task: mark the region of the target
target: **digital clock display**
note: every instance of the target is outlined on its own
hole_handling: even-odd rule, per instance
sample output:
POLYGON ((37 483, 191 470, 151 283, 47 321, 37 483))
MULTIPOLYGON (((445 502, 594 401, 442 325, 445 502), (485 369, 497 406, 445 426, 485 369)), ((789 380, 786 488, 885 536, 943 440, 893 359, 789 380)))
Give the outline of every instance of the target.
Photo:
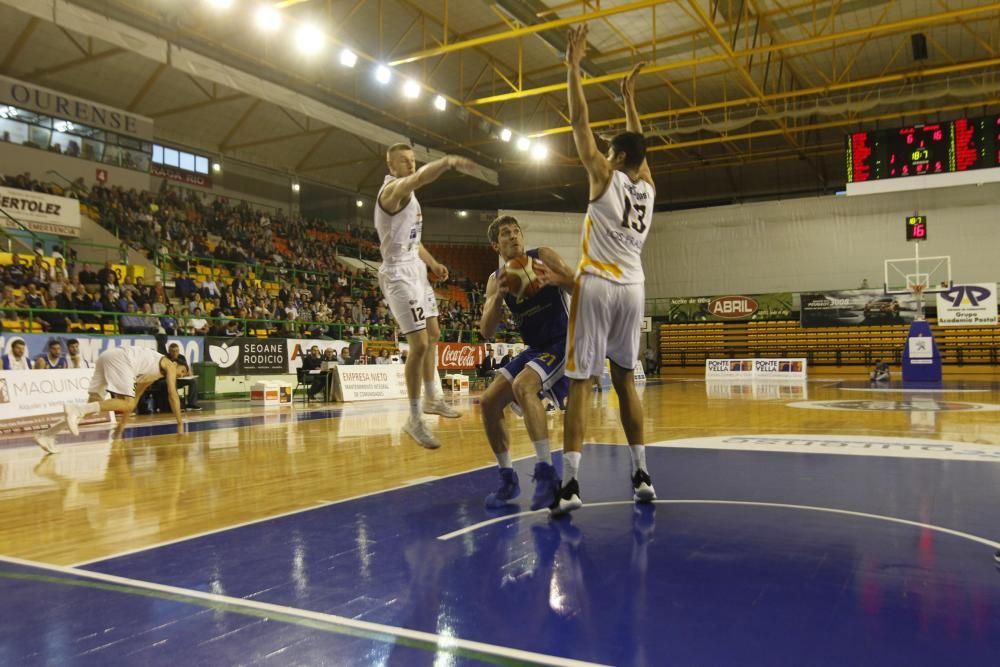
POLYGON ((1000 166, 1000 116, 975 119, 966 119, 897 129, 854 133, 847 138, 846 157, 847 183, 854 183, 866 181, 972 170, 1000 166))
POLYGON ((927 220, 926 216, 910 216, 906 218, 906 237, 907 241, 922 241, 927 239, 927 220))

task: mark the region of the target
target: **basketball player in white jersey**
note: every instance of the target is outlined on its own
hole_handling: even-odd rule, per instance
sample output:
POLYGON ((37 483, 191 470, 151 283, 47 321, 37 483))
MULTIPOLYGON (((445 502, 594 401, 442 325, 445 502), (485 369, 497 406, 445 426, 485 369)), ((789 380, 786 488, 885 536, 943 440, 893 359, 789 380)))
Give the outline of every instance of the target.
POLYGON ((568 327, 565 375, 571 379, 564 431, 563 482, 557 500, 550 508, 553 514, 565 513, 582 506, 578 478, 587 416, 586 403, 593 377, 602 376, 606 358, 610 360, 612 382, 620 401, 620 418, 631 450, 633 497, 636 502, 651 502, 656 496, 645 463, 643 409, 634 385, 633 373, 638 354, 641 322, 644 310, 644 277, 640 254, 649 231, 655 198, 655 186, 645 158, 645 143, 634 98, 634 81, 643 64, 636 65, 621 83, 627 120, 626 131, 614 137, 606 156, 599 151, 589 125, 589 114, 581 80, 580 63, 586 52, 587 25, 570 30, 566 58, 568 73, 568 102, 574 141, 580 158, 588 174, 590 201, 581 236, 581 261, 577 271, 568 327))
POLYGON ((439 281, 448 279, 448 269, 436 260, 421 244, 422 211, 414 192, 455 168, 473 169, 477 166, 470 160, 450 155, 429 163, 417 170, 414 150, 408 144, 395 144, 386 151, 389 174, 378 194, 375 219, 383 262, 379 270, 379 284, 391 312, 410 346, 405 366, 405 373, 411 416, 402 429, 424 448, 435 449, 441 444, 428 430, 422 419, 421 412, 455 418, 461 415, 444 402, 438 374, 436 345, 440 335, 436 297, 427 276, 428 268, 439 281), (425 397, 421 407, 421 381, 424 385, 425 397))
POLYGON ((181 405, 177 390, 177 379, 190 374, 187 365, 176 363, 154 349, 134 346, 124 346, 105 351, 97 359, 88 392, 88 404, 68 403, 64 404, 64 419, 51 427, 45 432, 34 437, 35 442, 48 453, 56 453, 55 436, 67 427, 73 435, 79 435, 79 424, 82 418, 92 413, 114 411, 120 413, 120 419, 114 437, 121 437, 128 420, 145 391, 156 381, 162 378, 166 380, 168 400, 177 423, 177 434, 184 434, 181 405), (104 399, 109 392, 111 399, 104 399))

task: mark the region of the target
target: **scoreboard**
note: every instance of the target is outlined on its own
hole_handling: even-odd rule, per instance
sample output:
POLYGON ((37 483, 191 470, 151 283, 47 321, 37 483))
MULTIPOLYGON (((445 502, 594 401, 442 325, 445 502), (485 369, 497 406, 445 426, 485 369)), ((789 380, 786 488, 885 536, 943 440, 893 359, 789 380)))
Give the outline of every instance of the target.
POLYGON ((966 119, 895 129, 854 133, 847 137, 846 163, 848 183, 942 173, 959 172, 1000 166, 1000 115, 976 119, 966 119))

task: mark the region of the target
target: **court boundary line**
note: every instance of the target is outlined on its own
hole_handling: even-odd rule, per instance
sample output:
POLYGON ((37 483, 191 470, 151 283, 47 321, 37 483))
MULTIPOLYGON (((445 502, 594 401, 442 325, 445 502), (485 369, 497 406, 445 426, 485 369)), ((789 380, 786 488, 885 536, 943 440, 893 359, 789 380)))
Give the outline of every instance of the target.
MULTIPOLYGON (((287 623, 279 616, 290 617, 314 623, 325 624, 327 631, 353 636, 359 632, 366 633, 365 639, 397 644, 378 636, 406 639, 416 643, 435 646, 409 646, 413 648, 440 651, 451 654, 467 651, 508 660, 518 660, 534 665, 550 665, 558 667, 607 667, 598 663, 577 660, 432 633, 320 612, 172 586, 65 566, 53 565, 1 555, 1 562, 102 582, 126 589, 130 588, 159 593, 175 602, 190 604, 199 604, 191 600, 210 604, 202 605, 232 613, 266 618, 287 623)), ((70 582, 50 582, 65 585, 75 585, 70 582)), ((124 594, 131 594, 126 590, 116 590, 124 594)))
MULTIPOLYGON (((854 435, 842 436, 825 434, 733 434, 705 437, 704 445, 691 442, 702 438, 682 438, 647 443, 646 447, 661 449, 682 449, 732 451, 758 453, 813 454, 837 456, 856 456, 931 461, 966 461, 982 463, 1000 463, 1000 459, 961 457, 961 451, 948 456, 943 451, 927 452, 922 456, 915 456, 908 447, 964 447, 967 443, 927 439, 903 438, 896 436, 882 436, 883 444, 900 448, 891 450, 861 450, 807 449, 803 446, 797 449, 790 445, 763 445, 757 444, 727 445, 724 440, 730 438, 759 438, 793 440, 829 440, 836 443, 837 438, 862 438, 854 435), (707 442, 713 439, 717 442, 707 442)), ((83 567, 175 544, 253 525, 368 497, 378 494, 401 490, 418 486, 410 481, 391 487, 364 493, 337 500, 319 500, 310 506, 246 521, 229 526, 200 532, 97 558, 71 563, 68 567, 83 567)), ((434 482, 495 467, 497 463, 491 463, 439 476, 434 482)), ((621 443, 584 443, 588 446, 627 447, 621 443)), ((512 460, 519 461, 534 458, 535 454, 528 454, 512 460)), ((872 441, 879 441, 879 436, 871 436, 872 441)), ((552 453, 563 451, 559 448, 552 453)))
MULTIPOLYGON (((985 545, 1000 551, 1000 543, 983 537, 944 527, 890 516, 827 507, 756 501, 747 501, 708 499, 659 499, 647 504, 666 505, 691 505, 695 504, 712 505, 731 505, 812 511, 878 520, 931 530, 985 545)), ((437 537, 438 541, 447 541, 475 531, 481 528, 510 519, 543 513, 549 513, 547 509, 515 513, 480 522, 437 537)), ((630 505, 638 505, 634 500, 623 501, 607 501, 583 504, 580 509, 599 507, 630 505)))

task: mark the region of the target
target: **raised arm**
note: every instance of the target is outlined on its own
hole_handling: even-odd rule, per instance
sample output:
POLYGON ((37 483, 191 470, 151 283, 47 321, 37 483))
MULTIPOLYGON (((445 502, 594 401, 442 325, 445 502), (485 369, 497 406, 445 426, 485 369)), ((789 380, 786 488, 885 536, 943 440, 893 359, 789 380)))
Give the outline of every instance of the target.
POLYGON ((491 274, 487 285, 483 313, 480 323, 480 335, 484 338, 492 338, 504 317, 503 309, 504 297, 508 291, 502 280, 498 280, 496 274, 491 274))
MULTIPOLYGON (((626 115, 627 131, 642 134, 642 127, 635 100, 635 81, 639 73, 646 63, 641 61, 635 65, 622 81, 621 88, 626 115)), ((644 160, 639 170, 639 177, 655 187, 647 161, 644 160)))
POLYGON ((449 170, 461 167, 471 170, 476 166, 474 162, 465 158, 454 155, 449 155, 426 164, 411 175, 399 178, 392 181, 383 189, 378 202, 388 212, 396 212, 402 203, 416 190, 433 182, 449 170))
POLYGON ((586 52, 587 23, 569 30, 566 56, 568 105, 573 136, 579 157, 588 174, 590 189, 590 200, 600 196, 606 188, 611 176, 611 169, 605 156, 600 153, 589 125, 589 113, 583 89, 580 64, 586 52))

